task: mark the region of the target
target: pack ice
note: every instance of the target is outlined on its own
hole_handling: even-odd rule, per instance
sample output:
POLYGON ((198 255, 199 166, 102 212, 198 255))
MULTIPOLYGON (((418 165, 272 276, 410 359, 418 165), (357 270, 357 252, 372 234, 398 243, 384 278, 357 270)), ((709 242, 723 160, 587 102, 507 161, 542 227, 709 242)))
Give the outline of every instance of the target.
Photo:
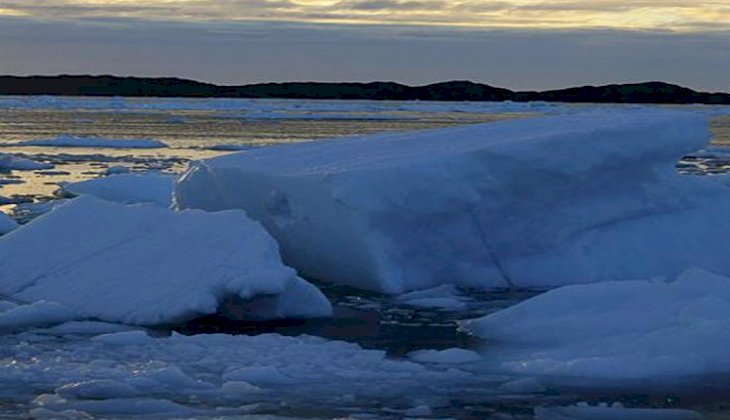
POLYGON ((730 275, 730 240, 729 201, 727 191, 718 184, 676 174, 675 163, 683 154, 701 148, 710 139, 706 121, 701 115, 654 109, 603 110, 552 117, 534 118, 411 133, 373 135, 257 149, 194 163, 176 185, 176 206, 209 210, 245 209, 249 216, 261 222, 281 246, 284 261, 310 277, 394 294, 448 283, 469 287, 541 287, 676 274, 691 265, 730 275))
POLYGON ((248 219, 242 211, 207 213, 196 211, 176 212, 153 205, 124 205, 102 200, 92 196, 83 196, 59 206, 51 212, 4 236, 0 242, 0 265, 3 269, 0 293, 18 303, 46 301, 62 305, 75 314, 72 318, 87 318, 128 324, 149 325, 172 323, 219 311, 230 317, 247 320, 320 317, 331 315, 331 305, 316 287, 297 277, 294 271, 281 263, 276 244, 259 224, 248 219))

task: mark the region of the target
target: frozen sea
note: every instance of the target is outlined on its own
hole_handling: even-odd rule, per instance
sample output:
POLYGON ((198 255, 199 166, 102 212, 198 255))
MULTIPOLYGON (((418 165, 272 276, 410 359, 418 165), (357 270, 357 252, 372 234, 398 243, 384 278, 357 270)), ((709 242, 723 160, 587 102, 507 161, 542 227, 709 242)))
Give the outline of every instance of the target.
MULTIPOLYGON (((328 342, 290 343, 266 334, 275 333, 289 338, 307 335, 355 344, 374 353, 360 354, 343 345, 332 352, 333 363, 362 358, 350 371, 321 374, 332 386, 302 383, 264 383, 257 389, 243 389, 257 373, 248 372, 239 382, 216 373, 216 369, 193 359, 177 362, 167 354, 181 351, 185 345, 212 348, 210 343, 159 346, 136 353, 130 348, 145 345, 107 325, 97 331, 120 335, 120 351, 91 345, 89 325, 71 333, 36 331, 0 336, 0 369, 11 369, 13 364, 39 365, 39 372, 27 367, 27 375, 15 383, 0 383, 0 417, 14 418, 20 416, 53 417, 64 410, 63 395, 81 396, 85 402, 68 406, 67 417, 87 411, 104 418, 122 418, 133 415, 185 418, 216 416, 373 417, 533 418, 537 407, 564 407, 578 403, 620 405, 635 408, 695 410, 713 418, 729 415, 726 378, 703 378, 691 388, 647 383, 643 389, 625 389, 613 386, 585 389, 575 384, 545 388, 498 375, 463 376, 457 366, 424 363, 414 351, 454 349, 481 350, 489 344, 458 330, 457 321, 483 316, 541 293, 537 290, 482 292, 454 289, 404 299, 319 283, 335 307, 335 318, 329 321, 256 323, 231 322, 213 316, 149 332, 157 336, 220 334, 251 338, 231 344, 274 354, 267 357, 297 357, 299 345, 305 358, 325 351, 328 342), (56 389, 64 372, 78 369, 91 372, 82 379, 112 380, 124 370, 137 371, 142 379, 175 384, 148 399, 126 393, 118 383, 101 385, 91 390, 56 389), (227 392, 215 394, 193 382, 227 381, 227 392), (23 361, 7 358, 2 347, 26 348, 23 361), (124 397, 111 404, 101 396, 116 389, 124 397), (38 374, 51 370, 60 378, 38 374), (368 389, 367 375, 378 389, 368 389), (423 362, 430 371, 418 370, 423 362)), ((60 183, 90 179, 121 171, 181 173, 191 161, 258 147, 275 147, 280 144, 388 131, 407 131, 574 112, 597 107, 642 108, 638 106, 486 103, 194 99, 69 98, 61 97, 0 97, 0 152, 54 165, 45 169, 0 172, 1 210, 24 223, 42 203, 55 200, 60 183)), ((730 110, 722 107, 691 106, 682 108, 710 115, 714 147, 688 156, 677 163, 678 171, 694 177, 730 172, 730 110)), ((219 360, 235 373, 236 351, 223 349, 219 360)), ((677 412, 647 412, 648 418, 671 418, 677 412)), ((242 365, 257 364, 255 355, 240 355, 242 365)), ((540 418, 579 418, 549 412, 540 418)), ((279 367, 293 377, 298 365, 279 367)), ((323 361, 306 369, 327 370, 323 361)))

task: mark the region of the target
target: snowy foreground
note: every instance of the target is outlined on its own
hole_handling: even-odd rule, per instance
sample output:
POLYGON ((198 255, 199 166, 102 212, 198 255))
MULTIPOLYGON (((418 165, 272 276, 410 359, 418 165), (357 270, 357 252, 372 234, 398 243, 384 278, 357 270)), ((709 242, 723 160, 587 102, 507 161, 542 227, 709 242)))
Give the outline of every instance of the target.
MULTIPOLYGON (((727 349, 730 344, 730 193, 724 181, 678 175, 673 164, 684 154, 704 147, 709 138, 705 119, 697 114, 635 109, 584 113, 411 133, 379 135, 252 150, 195 163, 175 185, 167 174, 121 174, 61 187, 65 202, 46 206, 47 213, 20 227, 10 219, 0 219, 0 400, 18 402, 22 413, 46 418, 144 415, 154 418, 286 413, 287 406, 338 408, 325 416, 387 406, 393 417, 429 417, 456 398, 499 403, 504 396, 549 395, 567 384, 638 390, 645 384, 698 384, 705 378, 730 377, 727 349), (320 280, 399 295, 394 300, 411 307, 463 311, 473 302, 460 288, 554 288, 549 292, 484 317, 463 322, 460 327, 485 340, 483 349, 420 349, 399 360, 351 343, 307 336, 287 337, 276 334, 252 336, 170 334, 170 327, 212 313, 247 321, 332 316, 332 306, 316 286, 298 277, 297 272, 320 280)), ((618 405, 545 407, 534 411, 542 419, 586 418, 695 419, 698 413, 681 410, 635 410, 618 405)))
POLYGON ((656 110, 610 111, 512 121, 410 133, 367 136, 259 149, 198 162, 179 180, 176 189, 177 207, 209 210, 244 209, 250 217, 262 223, 280 245, 284 261, 308 277, 394 294, 449 283, 480 289, 502 287, 553 287, 568 284, 665 276, 673 277, 686 268, 695 266, 730 275, 730 237, 718 232, 730 232, 730 196, 721 185, 677 174, 675 164, 682 155, 705 146, 709 139, 706 119, 698 115, 656 110))

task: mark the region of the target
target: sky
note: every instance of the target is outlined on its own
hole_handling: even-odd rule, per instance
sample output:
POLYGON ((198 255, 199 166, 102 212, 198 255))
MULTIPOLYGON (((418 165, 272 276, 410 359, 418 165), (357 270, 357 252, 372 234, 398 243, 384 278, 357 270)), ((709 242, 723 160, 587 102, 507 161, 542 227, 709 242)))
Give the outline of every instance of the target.
POLYGON ((156 2, 136 0, 0 0, 0 74, 107 74, 149 76, 175 76, 223 84, 238 84, 274 81, 361 81, 388 80, 417 85, 440 81, 466 79, 518 90, 549 89, 580 85, 662 80, 708 91, 730 91, 730 0, 454 0, 161 0, 156 2))

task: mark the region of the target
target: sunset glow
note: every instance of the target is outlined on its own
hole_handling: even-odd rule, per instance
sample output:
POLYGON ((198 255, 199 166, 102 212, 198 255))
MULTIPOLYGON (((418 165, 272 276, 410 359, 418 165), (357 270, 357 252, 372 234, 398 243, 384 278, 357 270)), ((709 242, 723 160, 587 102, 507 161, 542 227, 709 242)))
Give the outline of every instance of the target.
POLYGON ((432 0, 350 0, 328 1, 300 0, 225 0, 221 1, 173 0, 152 2, 137 0, 69 0, 47 1, 10 0, 0 2, 0 15, 32 16, 39 19, 122 18, 181 21, 275 21, 352 24, 397 24, 453 26, 489 28, 595 28, 686 31, 730 28, 730 5, 727 1, 625 0, 594 0, 590 1, 560 0, 510 0, 484 1, 472 0, 454 1, 432 0))

